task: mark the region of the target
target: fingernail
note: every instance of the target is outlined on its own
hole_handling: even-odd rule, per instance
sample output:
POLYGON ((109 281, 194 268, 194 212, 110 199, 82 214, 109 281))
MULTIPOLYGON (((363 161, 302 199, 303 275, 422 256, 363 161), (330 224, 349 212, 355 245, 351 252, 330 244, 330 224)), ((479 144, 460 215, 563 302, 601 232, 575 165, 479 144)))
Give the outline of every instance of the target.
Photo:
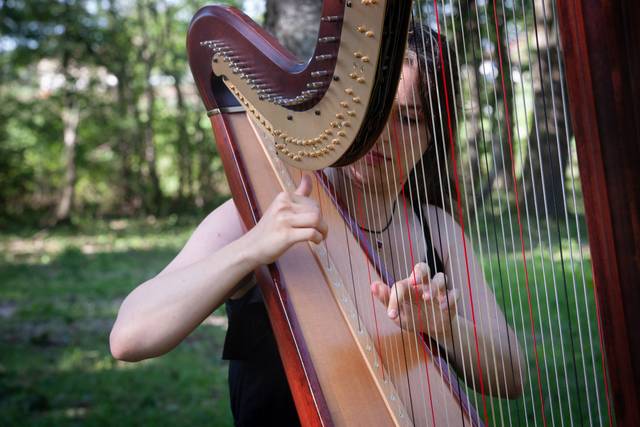
POLYGON ((397 311, 393 309, 389 310, 388 311, 388 316, 391 318, 395 318, 397 315, 397 311))

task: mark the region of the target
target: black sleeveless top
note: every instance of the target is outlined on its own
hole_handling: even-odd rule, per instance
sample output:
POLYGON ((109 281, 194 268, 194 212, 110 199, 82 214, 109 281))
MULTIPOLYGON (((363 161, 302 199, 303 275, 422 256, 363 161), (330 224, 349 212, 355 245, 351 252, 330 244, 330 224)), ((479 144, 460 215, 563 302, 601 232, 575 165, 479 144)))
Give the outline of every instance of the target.
MULTIPOLYGON (((278 351, 261 293, 257 285, 240 298, 226 301, 226 310, 229 321, 223 349, 223 359, 229 360, 229 373, 228 378, 232 413, 236 427, 279 426, 296 426, 300 424, 278 351)), ((438 254, 434 252, 428 225, 423 220, 423 227, 427 251, 425 260, 433 274, 444 271, 444 266, 438 254)), ((414 211, 420 219, 419 207, 414 206, 414 211)))

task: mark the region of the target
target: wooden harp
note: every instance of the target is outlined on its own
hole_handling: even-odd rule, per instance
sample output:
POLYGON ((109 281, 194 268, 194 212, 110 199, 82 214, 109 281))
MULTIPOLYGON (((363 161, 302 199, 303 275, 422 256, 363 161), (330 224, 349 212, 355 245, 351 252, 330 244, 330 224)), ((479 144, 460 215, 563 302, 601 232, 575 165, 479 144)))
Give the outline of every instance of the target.
MULTIPOLYGON (((638 58, 628 54, 639 34, 629 24, 640 17, 640 8, 621 2, 603 6, 604 15, 583 6, 584 1, 558 1, 557 10, 568 80, 565 88, 572 115, 586 207, 599 317, 585 294, 573 317, 581 310, 597 319, 593 334, 598 342, 592 377, 573 375, 568 367, 543 358, 544 345, 556 346, 551 334, 563 332, 559 307, 557 320, 550 318, 546 337, 536 336, 535 327, 545 328, 537 292, 545 289, 527 269, 526 239, 522 226, 520 204, 512 208, 520 229, 511 235, 517 250, 521 245, 524 271, 512 273, 534 306, 520 303, 520 333, 534 331, 527 339, 532 357, 527 366, 525 397, 512 403, 486 397, 465 386, 436 347, 428 345, 424 337, 402 331, 387 319, 381 305, 359 303, 370 299, 368 283, 374 280, 394 281, 357 223, 336 200, 330 183, 318 172, 313 197, 319 201, 331 230, 325 244, 296 245, 276 263, 256 271, 302 425, 471 425, 498 424, 537 425, 573 423, 637 425, 640 420, 635 361, 640 361, 633 326, 636 314, 638 263, 639 237, 637 226, 640 178, 637 170, 638 101, 622 94, 637 92, 632 71, 640 71, 638 58), (584 391, 598 393, 598 402, 571 403, 573 382, 584 391), (383 349, 403 348, 403 367, 392 367, 383 349), (606 42, 598 36, 608 27, 606 42), (625 188, 624 196, 615 190, 617 185, 625 188), (565 379, 548 381, 554 374, 565 379), (615 135, 615 144, 604 140, 615 135), (359 280, 368 286, 353 286, 359 280)), ((301 169, 313 170, 350 164, 367 152, 382 131, 390 111, 404 55, 409 22, 430 4, 416 2, 419 11, 412 14, 412 1, 324 1, 317 47, 310 61, 301 63, 260 27, 234 8, 208 5, 197 13, 190 26, 187 45, 191 70, 211 121, 234 200, 248 229, 253 226, 279 191, 292 191, 301 169)), ((461 10, 476 11, 479 47, 483 25, 501 34, 510 8, 485 2, 455 2, 461 10), (483 7, 487 22, 481 23, 479 11, 483 7)), ((453 16, 437 16, 443 4, 432 2, 438 34, 456 25, 453 16)), ((584 267, 579 281, 572 270, 575 297, 587 290, 584 267)), ((459 210, 455 220, 472 223, 479 213, 459 210)), ((509 55, 498 46, 495 63, 511 67, 509 55)), ((575 356, 585 347, 572 344, 573 371, 578 372, 575 356)), ((439 55, 451 54, 450 47, 439 46, 439 55)), ((514 178, 511 190, 517 194, 521 182, 514 178)), ((506 128, 511 109, 505 96, 506 128)), ((542 12, 556 17, 555 5, 542 12)), ((455 183, 459 209, 461 183, 455 183)), ((486 247, 500 255, 498 243, 486 247)), ((501 81, 503 93, 513 83, 501 81)), ((533 13, 522 1, 522 13, 533 13)), ((442 79, 452 83, 443 67, 442 79)), ((558 351, 563 353, 570 344, 561 344, 558 351)), ((528 267, 535 269, 534 255, 528 267)), ((512 168, 516 153, 510 152, 512 168)))

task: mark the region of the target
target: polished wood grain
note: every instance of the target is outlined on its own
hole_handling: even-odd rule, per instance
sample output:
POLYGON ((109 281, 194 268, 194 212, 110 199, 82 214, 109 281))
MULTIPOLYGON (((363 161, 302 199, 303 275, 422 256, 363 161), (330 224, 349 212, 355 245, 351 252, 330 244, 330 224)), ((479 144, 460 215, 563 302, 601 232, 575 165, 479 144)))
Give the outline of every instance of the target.
MULTIPOLYGON (((325 400, 330 421, 338 425, 396 425, 389 408, 389 397, 381 394, 383 387, 371 372, 374 368, 368 365, 356 340, 345 320, 345 315, 327 282, 322 261, 310 251, 308 244, 301 244, 285 254, 272 269, 270 276, 259 274, 261 280, 267 279, 262 288, 276 329, 290 329, 290 337, 278 330, 279 341, 290 342, 280 350, 294 394, 310 393, 315 397, 298 407, 302 417, 308 417, 309 413, 323 413, 313 402, 325 400), (304 367, 311 362, 311 375, 304 367), (269 282, 268 277, 276 277, 275 283, 269 282)), ((354 277, 358 279, 353 289, 349 288, 350 297, 365 303, 360 308, 360 317, 370 320, 365 325, 369 334, 378 342, 378 353, 405 351, 402 362, 407 366, 387 366, 387 374, 391 376, 399 397, 405 402, 406 416, 414 417, 416 425, 429 425, 434 422, 441 425, 478 425, 476 412, 470 412, 466 401, 462 404, 455 377, 435 363, 422 339, 414 334, 402 334, 399 328, 385 316, 384 306, 373 302, 369 290, 369 273, 372 281, 379 278, 367 255, 358 250, 360 243, 351 233, 344 234, 345 224, 339 211, 333 204, 328 193, 314 191, 312 195, 323 207, 323 215, 329 224, 330 231, 326 241, 327 248, 341 277, 354 277), (378 321, 373 323, 374 311, 378 321)), ((251 128, 244 113, 236 113, 214 121, 223 122, 236 148, 232 154, 221 154, 226 165, 240 170, 241 174, 230 180, 240 198, 249 196, 251 203, 238 203, 243 218, 249 227, 280 191, 286 190, 276 175, 275 168, 255 145, 266 135, 248 134, 251 128), (253 197, 241 185, 250 186, 253 197)), ((287 169, 291 176, 299 178, 299 171, 287 169)), ((385 360, 399 362, 394 357, 385 360)))
POLYGON ((589 235, 594 281, 604 337, 604 345, 608 369, 607 374, 615 407, 615 420, 619 426, 640 426, 640 155, 640 42, 640 3, 634 0, 591 1, 583 0, 558 0, 558 14, 563 45, 571 115, 574 127, 589 235))

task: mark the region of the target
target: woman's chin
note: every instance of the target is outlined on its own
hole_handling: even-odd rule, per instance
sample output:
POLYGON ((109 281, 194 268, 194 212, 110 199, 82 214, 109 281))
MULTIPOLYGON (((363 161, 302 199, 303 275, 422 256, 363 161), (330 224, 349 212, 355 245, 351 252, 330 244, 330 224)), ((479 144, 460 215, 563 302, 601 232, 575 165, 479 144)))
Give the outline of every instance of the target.
POLYGON ((348 176, 353 185, 360 189, 368 191, 380 190, 382 187, 381 183, 375 181, 377 177, 371 175, 373 171, 367 169, 368 174, 363 172, 361 168, 359 168, 354 164, 348 166, 348 176))
POLYGON ((366 186, 365 185, 365 178, 355 165, 356 164, 352 164, 348 166, 348 171, 347 175, 352 183, 356 186, 361 188, 366 186))

